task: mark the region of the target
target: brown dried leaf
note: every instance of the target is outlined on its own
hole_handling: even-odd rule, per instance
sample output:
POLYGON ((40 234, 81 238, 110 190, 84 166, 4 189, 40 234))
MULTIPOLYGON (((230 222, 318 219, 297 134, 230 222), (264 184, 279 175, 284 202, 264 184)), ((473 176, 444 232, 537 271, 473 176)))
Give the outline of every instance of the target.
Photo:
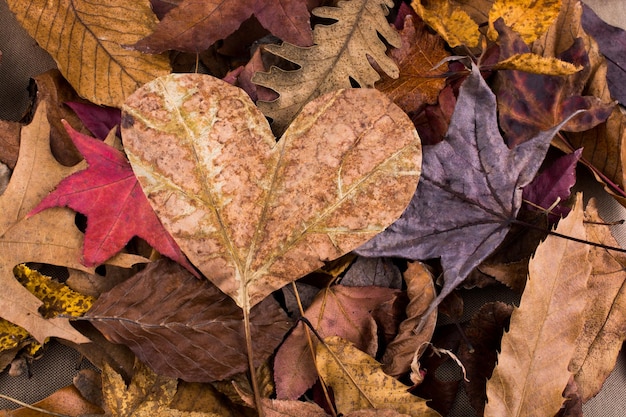
MULTIPOLYGON (((567 368, 576 348, 576 341, 581 333, 584 321, 583 312, 587 298, 586 293, 587 281, 591 271, 591 265, 588 261, 589 245, 550 235, 538 248, 529 266, 529 279, 519 306, 512 314, 509 331, 502 338, 502 349, 498 357, 498 363, 487 385, 487 403, 485 407, 485 416, 553 415, 557 413, 565 400, 562 395, 571 374, 567 368)), ((580 239, 586 239, 583 223, 582 195, 578 194, 576 207, 557 227, 556 232, 580 239)))
POLYGON ((358 257, 348 269, 340 282, 342 285, 351 286, 374 286, 390 288, 401 289, 403 284, 403 278, 399 268, 393 262, 390 258, 372 258, 358 257))
POLYGON ((406 282, 408 295, 410 302, 406 309, 407 318, 401 323, 396 337, 387 347, 381 360, 384 372, 392 376, 397 377, 408 372, 416 350, 424 343, 431 340, 437 320, 437 310, 433 311, 417 335, 414 331, 421 321, 422 316, 436 296, 432 274, 425 265, 419 262, 409 263, 408 268, 404 273, 404 278, 406 282))
POLYGON ((405 18, 404 27, 401 32, 402 46, 391 51, 390 55, 398 64, 400 71, 399 77, 395 79, 386 77, 383 81, 376 83, 376 88, 384 92, 407 113, 416 112, 425 105, 436 103, 440 90, 445 86, 445 79, 442 75, 446 69, 446 65, 433 69, 437 64, 450 54, 445 50, 445 45, 441 37, 431 34, 421 20, 414 25, 413 16, 409 15, 405 18))
POLYGON ((162 222, 194 265, 246 312, 275 290, 355 248, 385 228, 400 215, 413 195, 420 172, 421 152, 418 137, 408 117, 380 92, 370 89, 342 90, 319 98, 308 104, 277 144, 266 120, 243 91, 215 78, 200 74, 172 74, 149 83, 130 97, 124 108, 122 131, 127 152, 138 179, 162 222))
POLYGON ((21 124, 16 122, 0 120, 0 162, 6 164, 10 169, 14 169, 18 158, 20 139, 21 124))
MULTIPOLYGON (((397 296, 400 291, 378 287, 347 287, 340 285, 335 285, 320 291, 313 303, 305 312, 305 316, 322 337, 339 336, 355 344, 359 348, 372 356, 376 355, 378 348, 377 325, 372 316, 372 311, 381 304, 397 296)), ((318 376, 311 351, 308 344, 307 329, 303 323, 299 323, 278 350, 274 362, 274 366, 277 394, 278 399, 297 399, 309 388, 313 385, 318 376)), ((318 343, 314 336, 309 332, 314 348, 318 343)))
POLYGON ((102 414, 103 410, 98 406, 89 402, 83 397, 75 386, 69 385, 58 390, 44 399, 33 404, 33 406, 43 410, 49 411, 50 413, 34 410, 28 407, 24 407, 13 410, 4 410, 0 411, 0 417, 48 417, 54 413, 58 415, 76 416, 89 414, 90 415, 102 414))
MULTIPOLYGON (((228 378, 246 369, 248 365, 242 311, 234 302, 207 281, 199 280, 181 266, 164 258, 148 265, 144 270, 101 296, 85 316, 112 342, 125 344, 131 348, 138 358, 149 365, 161 375, 179 378, 192 382, 208 382, 228 378)), ((291 324, 274 299, 269 298, 251 310, 250 321, 254 351, 254 362, 258 365, 270 355, 281 341, 291 324)))
MULTIPOLYGON (((587 290, 588 303, 584 312, 585 322, 583 332, 579 338, 574 356, 569 364, 580 389, 579 393, 584 402, 595 396, 614 367, 626 336, 626 254, 595 247, 591 247, 589 256, 592 268, 587 290)), ((601 224, 585 223, 588 240, 611 246, 619 246, 611 234, 608 227, 601 224)), ((591 200, 586 209, 585 216, 586 221, 604 222, 597 213, 595 201, 591 200)))
POLYGON ((126 49, 123 45, 133 44, 143 37, 148 35, 157 23, 148 0, 129 2, 125 0, 112 0, 105 2, 93 2, 86 0, 7 0, 8 5, 21 24, 29 33, 55 60, 60 71, 81 96, 94 103, 120 107, 126 97, 144 83, 156 77, 170 72, 169 61, 166 56, 148 55, 126 49), (123 18, 119 18, 122 10, 123 18))

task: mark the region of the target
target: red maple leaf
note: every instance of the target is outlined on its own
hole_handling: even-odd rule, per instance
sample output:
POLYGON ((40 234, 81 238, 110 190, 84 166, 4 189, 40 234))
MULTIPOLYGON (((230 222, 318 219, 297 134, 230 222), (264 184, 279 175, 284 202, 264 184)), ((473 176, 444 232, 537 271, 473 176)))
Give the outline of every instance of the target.
POLYGON ((176 261, 197 275, 193 267, 187 260, 171 236, 165 230, 150 205, 139 184, 125 155, 116 149, 96 139, 80 133, 72 128, 67 122, 63 121, 65 127, 77 148, 85 158, 89 167, 65 178, 57 185, 56 189, 43 199, 28 215, 31 216, 51 207, 65 206, 83 214, 87 217, 82 263, 87 266, 93 266, 102 263, 120 251, 134 235, 143 239, 160 253, 176 261))

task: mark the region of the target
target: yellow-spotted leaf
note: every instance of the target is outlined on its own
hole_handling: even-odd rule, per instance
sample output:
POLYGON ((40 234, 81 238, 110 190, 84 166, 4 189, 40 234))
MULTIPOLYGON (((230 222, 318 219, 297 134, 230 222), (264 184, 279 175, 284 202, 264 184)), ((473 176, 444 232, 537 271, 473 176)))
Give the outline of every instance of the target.
POLYGON ((489 13, 489 22, 488 37, 493 40, 497 40, 498 34, 494 27, 494 23, 498 18, 502 18, 507 26, 512 28, 515 32, 519 33, 524 41, 529 44, 545 33, 558 15, 561 7, 562 0, 496 0, 493 5, 489 13))
POLYGON ((518 70, 536 74, 562 76, 574 74, 582 69, 582 67, 556 58, 548 57, 543 57, 539 55, 531 53, 524 53, 520 54, 516 54, 498 63, 492 68, 498 70, 518 70))
POLYGON ((457 6, 452 5, 448 0, 438 0, 430 1, 428 8, 424 7, 419 0, 414 0, 411 5, 418 15, 446 41, 450 47, 454 47, 464 45, 471 47, 478 46, 480 34, 478 24, 463 10, 457 6))
POLYGON ((43 48, 53 57, 63 75, 81 96, 97 104, 120 107, 126 97, 143 84, 159 76, 171 72, 167 56, 146 54, 123 47, 133 44, 151 33, 157 24, 157 20, 150 8, 150 0, 111 0, 104 2, 96 2, 84 0, 7 0, 8 5, 20 23, 39 44, 43 48))
POLYGON ((332 387, 338 412, 344 414, 363 409, 391 409, 404 414, 417 417, 434 417, 441 415, 426 405, 426 400, 413 395, 407 391, 410 387, 383 372, 380 363, 370 356, 359 350, 351 343, 339 337, 325 338, 325 345, 318 344, 316 358, 320 376, 326 384, 332 387))

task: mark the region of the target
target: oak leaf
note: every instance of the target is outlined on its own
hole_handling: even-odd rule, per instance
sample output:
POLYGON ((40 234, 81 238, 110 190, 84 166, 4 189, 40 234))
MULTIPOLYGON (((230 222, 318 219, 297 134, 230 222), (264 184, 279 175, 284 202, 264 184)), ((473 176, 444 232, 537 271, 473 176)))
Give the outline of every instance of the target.
POLYGON ((65 266, 77 269, 86 269, 80 262, 80 253, 83 243, 82 234, 75 225, 74 214, 71 210, 60 208, 51 209, 49 212, 26 218, 26 216, 43 197, 50 192, 59 180, 74 171, 78 167, 64 167, 58 164, 50 152, 49 143, 50 128, 46 118, 46 105, 44 101, 38 107, 32 122, 22 128, 19 158, 7 189, 0 197, 0 278, 3 288, 0 298, 0 317, 24 328, 41 344, 48 337, 54 336, 64 338, 79 343, 84 343, 89 340, 72 328, 66 318, 45 319, 38 313, 42 302, 22 286, 13 276, 13 266, 26 262, 39 262, 65 266))
POLYGON ((269 102, 260 101, 256 103, 263 113, 272 119, 276 131, 281 134, 303 107, 307 103, 325 93, 344 88, 351 88, 351 79, 361 87, 372 87, 381 77, 368 60, 373 60, 382 71, 393 78, 397 78, 399 70, 394 61, 385 54, 386 46, 381 37, 393 47, 401 47, 401 40, 399 35, 387 21, 388 7, 394 6, 391 0, 354 0, 339 2, 337 7, 320 7, 313 10, 312 14, 320 18, 336 20, 332 25, 316 25, 313 32, 313 47, 301 48, 286 42, 279 46, 273 45, 266 46, 266 51, 296 64, 301 68, 296 70, 286 71, 277 67, 272 67, 269 72, 259 72, 251 79, 254 83, 274 90, 280 95, 276 100, 269 102))
POLYGON ((552 137, 562 124, 537 134, 534 138, 509 151, 498 129, 495 97, 483 79, 477 67, 473 66, 471 73, 461 86, 457 103, 447 135, 448 139, 436 145, 424 146, 423 173, 414 196, 401 218, 384 231, 355 251, 362 256, 393 256, 416 260, 440 257, 444 272, 444 287, 431 305, 432 310, 469 275, 503 240, 522 203, 522 188, 532 180, 545 156, 552 137))
MULTIPOLYGON (((162 259, 148 265, 145 269, 100 297, 85 317, 112 342, 126 344, 142 360, 161 375, 178 378, 192 382, 207 382, 225 379, 245 370, 248 365, 242 311, 233 301, 208 282, 196 278, 180 266, 166 259, 162 259)), ((255 357, 254 361, 257 366, 270 355, 281 341, 291 324, 276 302, 269 298, 251 310, 250 322, 255 357)))
POLYGON ((441 415, 426 405, 426 400, 413 395, 408 392, 409 387, 383 372, 380 363, 370 356, 356 348, 353 344, 338 337, 330 337, 325 339, 325 343, 317 346, 316 358, 320 372, 320 376, 333 390, 337 411, 344 414, 363 409, 392 409, 398 412, 412 416, 429 417, 436 417, 441 415))
MULTIPOLYGON (((321 337, 338 336, 355 344, 359 348, 372 356, 376 355, 378 348, 377 325, 372 316, 372 311, 381 304, 395 297, 399 291, 380 287, 346 287, 339 284, 320 291, 304 315, 321 337)), ((318 376, 308 340, 311 340, 314 348, 318 342, 303 323, 299 323, 286 339, 276 353, 274 364, 277 398, 282 399, 297 399, 314 384, 318 376)))
MULTIPOLYGON (((585 322, 582 334, 577 341, 576 351, 570 363, 570 367, 580 388, 580 395, 584 403, 597 394, 605 380, 615 367, 616 362, 626 336, 626 293, 625 289, 626 275, 626 256, 621 253, 597 247, 591 247, 589 257, 592 268, 587 288, 588 302, 584 312, 585 322)), ((603 220, 598 214, 595 202, 592 198, 586 208, 585 215, 585 227, 588 240, 611 246, 618 246, 608 227, 602 224, 603 220)))
MULTIPOLYGON (((576 342, 583 329, 585 307, 587 299, 587 284, 591 271, 591 265, 588 260, 589 245, 549 235, 539 246, 529 265, 529 277, 519 307, 513 311, 508 332, 503 335, 497 364, 487 384, 487 403, 485 407, 485 416, 555 415, 565 400, 562 395, 571 375, 568 366, 576 348, 576 342)), ((579 194, 574 209, 556 228, 557 233, 585 240, 586 235, 583 223, 582 195, 579 194)))
POLYGON ((133 377, 128 387, 122 377, 106 364, 102 371, 102 385, 106 417, 219 417, 219 415, 211 412, 181 411, 169 407, 177 391, 178 379, 157 375, 146 366, 138 363, 133 377))
POLYGON ((408 15, 404 23, 404 27, 400 33, 402 41, 402 47, 390 51, 390 56, 397 62, 400 72, 398 78, 386 78, 375 85, 377 89, 384 92, 400 107, 407 113, 419 111, 425 104, 434 104, 437 100, 440 91, 445 85, 445 79, 442 75, 445 71, 445 65, 435 69, 439 62, 450 55, 445 49, 443 40, 439 37, 429 33, 421 18, 416 24, 412 15, 408 15))
POLYGON ((66 128, 74 143, 86 160, 89 167, 65 178, 57 185, 56 189, 44 198, 28 215, 34 215, 52 207, 66 206, 87 216, 87 224, 83 254, 83 261, 86 266, 93 266, 103 263, 122 250, 133 236, 138 236, 144 239, 158 251, 185 266, 191 271, 195 271, 185 258, 173 239, 165 230, 145 197, 129 163, 122 152, 107 144, 76 131, 65 122, 66 128))
POLYGON ((170 72, 169 62, 166 56, 151 56, 126 49, 122 45, 135 43, 144 36, 148 35, 157 22, 148 0, 135 1, 130 3, 124 0, 114 0, 103 3, 96 3, 85 0, 7 0, 8 5, 21 24, 38 43, 44 49, 54 58, 60 71, 81 96, 96 104, 120 107, 126 97, 143 84, 156 77, 170 72))
POLYGON ((421 151, 418 137, 408 117, 382 93, 372 89, 352 89, 335 92, 310 102, 277 143, 266 120, 243 91, 215 78, 200 74, 172 74, 149 83, 129 98, 123 110, 122 132, 127 153, 141 185, 162 222, 195 266, 244 310, 244 314, 272 292, 351 250, 382 230, 401 214, 415 189, 420 170, 421 151))
MULTIPOLYGON (((505 134, 507 144, 511 147, 527 140, 538 132, 553 126, 575 111, 585 109, 586 111, 565 124, 562 128, 567 131, 580 132, 588 130, 604 121, 610 115, 614 105, 594 96, 582 96, 581 94, 589 74, 589 60, 582 38, 577 38, 569 49, 559 55, 562 61, 571 62, 586 69, 567 77, 533 74, 516 70, 512 71, 499 71, 494 82, 494 90, 498 98, 499 125, 505 134)), ((510 29, 505 26, 502 20, 497 20, 494 25, 500 34, 501 59, 530 51, 529 47, 510 29)))

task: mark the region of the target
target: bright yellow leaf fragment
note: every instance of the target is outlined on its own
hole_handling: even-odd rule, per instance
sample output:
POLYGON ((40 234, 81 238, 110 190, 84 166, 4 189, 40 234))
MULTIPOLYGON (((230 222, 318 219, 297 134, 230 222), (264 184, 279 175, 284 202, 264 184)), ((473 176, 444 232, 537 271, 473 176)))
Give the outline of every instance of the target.
POLYGON ((370 356, 359 350, 351 342, 335 336, 325 339, 326 346, 320 343, 317 347, 316 358, 320 376, 324 382, 332 387, 338 411, 343 414, 347 414, 353 411, 365 409, 391 409, 403 414, 418 417, 440 417, 440 414, 426 405, 426 400, 413 395, 407 391, 410 387, 383 372, 380 363, 370 356))
POLYGON ((97 2, 85 0, 7 0, 9 7, 20 23, 28 32, 55 60, 60 71, 80 95, 93 103, 117 107, 121 107, 126 97, 148 81, 171 72, 168 58, 164 55, 149 55, 126 48, 151 33, 158 21, 151 9, 149 0, 111 0, 104 2, 97 2))
POLYGON ((495 41, 498 37, 498 34, 494 27, 494 22, 499 18, 503 18, 505 24, 516 32, 520 34, 522 38, 528 45, 545 33, 559 13, 562 1, 560 0, 496 0, 493 5, 489 13, 489 28, 487 34, 490 39, 495 41))
POLYGON ((499 70, 518 70, 536 74, 562 76, 574 74, 584 67, 575 65, 571 63, 550 57, 545 57, 531 53, 523 53, 514 55, 496 64, 492 69, 499 70))
POLYGON ((429 8, 424 8, 419 0, 414 0, 411 4, 412 7, 422 19, 442 37, 450 47, 465 45, 469 47, 474 47, 478 46, 480 34, 478 24, 472 20, 470 16, 464 11, 458 7, 454 7, 448 0, 437 0, 429 2, 429 8))

